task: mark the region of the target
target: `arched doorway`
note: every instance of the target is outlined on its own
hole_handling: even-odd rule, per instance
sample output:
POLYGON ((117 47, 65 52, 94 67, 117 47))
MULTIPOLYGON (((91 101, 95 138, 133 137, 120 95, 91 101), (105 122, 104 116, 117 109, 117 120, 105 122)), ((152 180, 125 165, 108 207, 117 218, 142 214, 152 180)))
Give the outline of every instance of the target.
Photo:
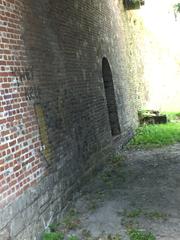
POLYGON ((108 60, 104 57, 102 61, 102 73, 104 84, 104 86, 106 98, 108 110, 109 119, 111 130, 112 136, 115 136, 120 134, 120 128, 118 116, 116 101, 115 96, 113 80, 112 73, 108 60))

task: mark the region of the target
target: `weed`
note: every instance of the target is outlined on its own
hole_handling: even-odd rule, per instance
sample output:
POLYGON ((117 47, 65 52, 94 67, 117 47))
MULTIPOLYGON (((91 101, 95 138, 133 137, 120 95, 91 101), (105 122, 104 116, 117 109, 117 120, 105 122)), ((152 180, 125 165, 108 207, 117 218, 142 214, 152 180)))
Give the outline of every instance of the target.
POLYGON ((72 235, 73 236, 70 236, 66 239, 69 240, 78 240, 80 239, 76 236, 72 235))
POLYGON ((118 180, 124 180, 121 171, 122 164, 125 158, 120 155, 116 155, 112 157, 107 164, 106 168, 103 171, 100 176, 101 180, 110 188, 112 188, 114 182, 118 180))
POLYGON ((142 210, 138 209, 136 209, 129 212, 126 212, 125 215, 129 218, 133 218, 140 217, 141 213, 142 215, 142 210))
POLYGON ((56 232, 53 232, 49 233, 44 233, 43 238, 43 240, 63 240, 64 238, 64 234, 59 232, 60 233, 56 232))
POLYGON ((110 165, 111 163, 114 168, 119 167, 121 167, 124 160, 123 156, 119 155, 115 155, 112 159, 111 158, 110 165))
POLYGON ((131 229, 139 225, 138 219, 137 218, 140 216, 136 216, 138 217, 136 218, 133 214, 133 217, 129 217, 128 218, 128 213, 124 213, 127 214, 127 216, 126 214, 123 218, 122 216, 121 223, 126 229, 131 229))
POLYGON ((95 194, 95 198, 98 200, 100 200, 104 199, 105 195, 104 191, 97 191, 95 194))
POLYGON ((134 209, 134 210, 127 212, 129 211, 125 210, 124 215, 129 218, 137 218, 143 216, 152 220, 166 220, 168 216, 167 214, 160 212, 157 211, 149 212, 139 209, 134 209))
POLYGON ((95 200, 91 200, 89 203, 89 207, 88 207, 90 211, 95 211, 97 208, 98 204, 96 200, 94 199, 95 200))
POLYGON ((105 169, 101 176, 102 180, 106 183, 108 183, 112 176, 112 169, 106 168, 108 169, 105 169))
POLYGON ((82 232, 83 239, 91 239, 92 235, 91 237, 91 232, 89 230, 85 229, 83 229, 82 232))
POLYGON ((145 213, 144 215, 149 218, 153 220, 162 220, 160 219, 165 220, 166 220, 168 216, 167 215, 167 214, 159 212, 154 211, 154 212, 145 213))
POLYGON ((54 223, 49 225, 50 232, 56 232, 58 226, 59 225, 54 223))
POLYGON ((129 229, 128 232, 128 234, 130 238, 130 240, 156 240, 155 236, 151 233, 149 232, 142 231, 135 229, 129 229))
POLYGON ((77 213, 75 209, 71 209, 67 215, 65 217, 62 223, 62 224, 66 230, 70 230, 75 229, 79 226, 80 222, 79 218, 77 217, 77 213))

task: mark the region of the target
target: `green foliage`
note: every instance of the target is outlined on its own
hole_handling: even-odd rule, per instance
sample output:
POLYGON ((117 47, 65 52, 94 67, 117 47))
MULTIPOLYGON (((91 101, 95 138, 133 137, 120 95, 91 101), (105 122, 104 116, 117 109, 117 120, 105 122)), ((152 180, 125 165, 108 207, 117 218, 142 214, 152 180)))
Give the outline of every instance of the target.
POLYGON ((163 114, 166 114, 168 119, 168 121, 171 121, 169 122, 174 121, 180 121, 180 112, 166 112, 163 114))
POLYGON ((121 178, 122 176, 120 170, 122 166, 124 159, 124 157, 120 155, 114 155, 108 162, 105 169, 103 171, 100 176, 101 180, 105 183, 110 187, 112 187, 112 182, 114 178, 117 179, 117 178, 121 178))
POLYGON ((80 239, 76 236, 73 236, 73 235, 67 238, 69 239, 66 240, 78 240, 80 239))
POLYGON ((53 232, 49 233, 44 233, 43 238, 43 240, 63 240, 64 238, 64 234, 59 232, 60 233, 56 232, 53 232))
POLYGON ((156 240, 155 236, 151 233, 149 233, 135 229, 132 229, 128 230, 128 235, 129 233, 130 240, 156 240))
POLYGON ((178 3, 174 5, 174 7, 175 11, 180 13, 180 3, 178 3))
POLYGON ((50 232, 56 232, 56 230, 58 226, 59 225, 54 223, 49 225, 50 232))
POLYGON ((148 218, 152 220, 167 220, 168 216, 166 213, 159 212, 157 211, 153 211, 151 212, 140 209, 136 209, 129 211, 125 210, 124 215, 129 218, 137 218, 142 216, 148 218))
POLYGON ((79 226, 80 222, 80 221, 77 216, 77 213, 75 209, 71 209, 67 215, 65 217, 62 223, 62 225, 67 229, 65 230, 70 230, 75 229, 79 226))
POLYGON ((118 168, 121 167, 124 160, 124 158, 120 155, 118 154, 114 156, 110 161, 110 165, 111 163, 112 167, 116 168, 117 166, 118 168))
POLYGON ((133 139, 129 142, 128 147, 136 146, 146 148, 156 147, 160 147, 164 145, 168 145, 180 142, 180 123, 167 123, 169 124, 150 125, 146 125, 138 128, 136 132, 136 134, 133 139))
POLYGON ((140 3, 140 0, 133 0, 131 1, 135 4, 140 3))

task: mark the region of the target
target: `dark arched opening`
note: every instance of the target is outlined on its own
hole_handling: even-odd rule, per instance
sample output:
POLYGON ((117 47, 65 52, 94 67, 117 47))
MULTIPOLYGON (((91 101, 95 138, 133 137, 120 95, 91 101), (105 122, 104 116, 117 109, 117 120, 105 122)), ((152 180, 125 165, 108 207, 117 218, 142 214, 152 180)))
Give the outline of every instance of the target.
POLYGON ((115 96, 114 86, 113 82, 112 73, 108 60, 104 57, 102 61, 102 73, 104 84, 106 98, 108 110, 109 119, 111 130, 112 136, 115 136, 120 134, 120 128, 118 116, 116 101, 115 96))

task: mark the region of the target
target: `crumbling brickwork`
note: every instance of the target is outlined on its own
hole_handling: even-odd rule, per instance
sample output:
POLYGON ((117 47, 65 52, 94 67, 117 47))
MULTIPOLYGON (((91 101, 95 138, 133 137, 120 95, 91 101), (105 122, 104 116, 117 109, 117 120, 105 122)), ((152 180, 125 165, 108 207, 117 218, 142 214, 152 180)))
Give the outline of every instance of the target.
POLYGON ((102 74, 102 61, 103 57, 107 58, 111 68, 120 129, 120 134, 116 140, 119 144, 125 142, 131 135, 137 123, 136 79, 140 79, 135 65, 131 67, 132 52, 128 49, 129 43, 128 35, 129 30, 126 24, 126 15, 121 1, 98 0, 36 0, 0 0, 0 135, 0 239, 25 240, 39 239, 40 234, 46 227, 48 223, 61 216, 62 211, 68 204, 84 177, 89 175, 98 164, 111 153, 113 142, 110 125, 106 98, 102 74))

